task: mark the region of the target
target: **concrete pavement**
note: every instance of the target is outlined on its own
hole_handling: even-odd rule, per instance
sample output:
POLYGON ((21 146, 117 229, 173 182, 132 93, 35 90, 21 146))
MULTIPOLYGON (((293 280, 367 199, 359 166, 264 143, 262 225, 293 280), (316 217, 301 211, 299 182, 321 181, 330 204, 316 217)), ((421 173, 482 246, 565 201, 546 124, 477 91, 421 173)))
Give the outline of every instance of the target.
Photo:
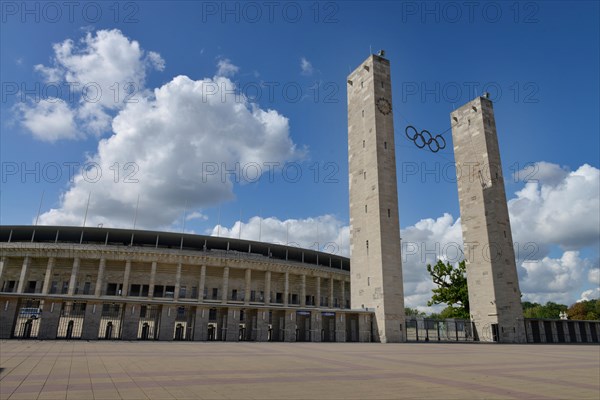
POLYGON ((600 345, 511 345, 412 343, 400 344, 322 343, 267 343, 185 342, 21 341, 0 341, 0 399, 239 399, 395 399, 399 398, 434 399, 598 399, 600 395, 600 345))

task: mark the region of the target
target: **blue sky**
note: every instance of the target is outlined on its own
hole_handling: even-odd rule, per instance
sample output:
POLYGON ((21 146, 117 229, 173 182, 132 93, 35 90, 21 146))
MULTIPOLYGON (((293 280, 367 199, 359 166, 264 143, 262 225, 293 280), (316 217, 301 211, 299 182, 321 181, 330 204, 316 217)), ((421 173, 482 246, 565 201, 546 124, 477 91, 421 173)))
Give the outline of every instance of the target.
MULTIPOLYGON (((598 230, 595 226, 599 205, 599 7, 597 2, 474 2, 471 8, 460 2, 273 2, 153 2, 81 3, 71 11, 34 3, 6 2, 2 5, 1 46, 2 113, 1 126, 2 189, 0 202, 2 224, 31 224, 35 219, 43 192, 40 223, 82 224, 89 192, 90 202, 88 225, 132 227, 139 194, 138 227, 177 230, 198 232, 238 236, 241 216, 243 237, 258 239, 257 223, 263 239, 323 247, 330 241, 348 252, 348 213, 346 76, 371 53, 384 48, 392 66, 400 219, 404 240, 426 243, 460 242, 458 199, 451 164, 453 160, 450 131, 448 149, 436 154, 417 149, 402 133, 408 123, 439 134, 449 128, 449 112, 487 89, 493 99, 515 240, 535 243, 538 248, 532 260, 519 259, 522 290, 533 300, 573 302, 598 286, 598 230), (242 110, 213 103, 187 101, 195 83, 205 78, 247 95, 242 110), (241 165, 246 177, 271 162, 292 165, 252 182, 231 182, 231 178, 203 181, 201 169, 222 161, 241 165), (99 102, 83 101, 78 89, 70 100, 64 83, 70 76, 83 85, 97 82, 103 93, 99 102), (91 161, 99 163, 103 177, 101 182, 87 182, 77 167, 91 161), (131 97, 148 106, 124 104, 124 86, 133 81, 131 97), (163 107, 153 102, 156 88, 163 90, 163 107), (75 164, 75 183, 69 183, 67 163, 75 164), (114 163, 118 162, 118 184, 111 186, 114 163), (74 41, 59 52, 53 45, 74 41), (122 182, 129 171, 137 182, 122 182), (60 96, 51 81, 62 82, 60 96), (92 55, 94 67, 80 55, 92 55), (22 175, 25 168, 40 172, 22 175), (525 184, 523 177, 539 180, 525 184), (175 112, 168 104, 181 104, 175 112)), ((423 306, 429 291, 422 266, 430 258, 404 259, 408 305, 423 306)), ((232 95, 219 103, 232 103, 232 95)))

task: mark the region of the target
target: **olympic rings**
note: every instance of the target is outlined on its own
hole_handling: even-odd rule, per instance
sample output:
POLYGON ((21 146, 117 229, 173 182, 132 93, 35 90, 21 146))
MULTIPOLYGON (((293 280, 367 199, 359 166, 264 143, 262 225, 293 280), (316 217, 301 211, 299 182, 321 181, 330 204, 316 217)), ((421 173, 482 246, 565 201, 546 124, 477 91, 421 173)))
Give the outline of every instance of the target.
POLYGON ((440 150, 443 150, 446 146, 446 142, 443 136, 439 135, 433 136, 428 130, 423 130, 419 133, 415 127, 409 125, 406 127, 405 132, 406 137, 414 143, 417 147, 421 149, 427 146, 431 152, 436 153, 440 150), (409 134, 410 129, 415 134, 409 134), (428 138, 425 137, 427 134, 428 138), (441 144, 439 140, 440 140, 441 138, 441 144), (434 145, 432 148, 432 143, 434 145))

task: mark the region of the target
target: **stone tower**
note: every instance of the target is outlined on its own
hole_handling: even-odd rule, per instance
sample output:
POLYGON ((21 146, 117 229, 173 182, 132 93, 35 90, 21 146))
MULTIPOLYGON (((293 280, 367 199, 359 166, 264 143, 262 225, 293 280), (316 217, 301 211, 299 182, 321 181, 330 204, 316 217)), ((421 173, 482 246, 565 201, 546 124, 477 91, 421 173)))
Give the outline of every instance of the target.
POLYGON ((524 342, 525 338, 524 325, 517 271, 500 157, 492 102, 486 98, 479 97, 451 113, 452 133, 456 166, 461 220, 466 262, 471 319, 475 324, 476 332, 481 341, 524 342))
POLYGON ((374 341, 387 342, 405 342, 405 323, 397 189, 390 68, 390 62, 381 56, 371 55, 354 71, 349 75, 347 83, 348 101, 348 133, 351 259, 351 308, 367 308, 375 311, 375 320, 372 332, 374 341))

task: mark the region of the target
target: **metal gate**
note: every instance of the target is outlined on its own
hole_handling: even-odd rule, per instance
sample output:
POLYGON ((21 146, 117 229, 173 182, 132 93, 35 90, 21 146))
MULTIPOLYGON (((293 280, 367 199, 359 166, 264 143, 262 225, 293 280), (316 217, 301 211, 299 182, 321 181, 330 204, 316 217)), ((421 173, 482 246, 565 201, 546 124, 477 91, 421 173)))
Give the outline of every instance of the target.
POLYGON ((123 306, 124 305, 117 303, 102 304, 102 311, 98 336, 99 339, 112 340, 121 338, 121 333, 123 306))
POLYGON ((13 338, 28 339, 33 339, 37 338, 39 330, 41 317, 41 309, 40 300, 32 299, 24 299, 19 302, 19 307, 17 307, 17 315, 15 319, 13 334, 13 338))
POLYGON ((77 339, 81 338, 86 306, 86 303, 74 302, 64 302, 61 308, 61 312, 59 320, 57 335, 57 339, 77 339))
POLYGON ((160 315, 160 310, 159 306, 155 305, 142 305, 140 308, 140 318, 138 328, 138 333, 137 338, 140 340, 154 340, 158 339, 158 330, 160 315))
POLYGON ((406 318, 406 333, 407 341, 427 342, 432 341, 441 342, 458 342, 475 341, 473 324, 470 320, 454 319, 438 320, 426 318, 414 318, 406 318))
POLYGON ((173 339, 177 341, 192 340, 193 317, 194 317, 190 307, 179 306, 177 309, 177 315, 175 320, 175 324, 173 336, 173 339))

